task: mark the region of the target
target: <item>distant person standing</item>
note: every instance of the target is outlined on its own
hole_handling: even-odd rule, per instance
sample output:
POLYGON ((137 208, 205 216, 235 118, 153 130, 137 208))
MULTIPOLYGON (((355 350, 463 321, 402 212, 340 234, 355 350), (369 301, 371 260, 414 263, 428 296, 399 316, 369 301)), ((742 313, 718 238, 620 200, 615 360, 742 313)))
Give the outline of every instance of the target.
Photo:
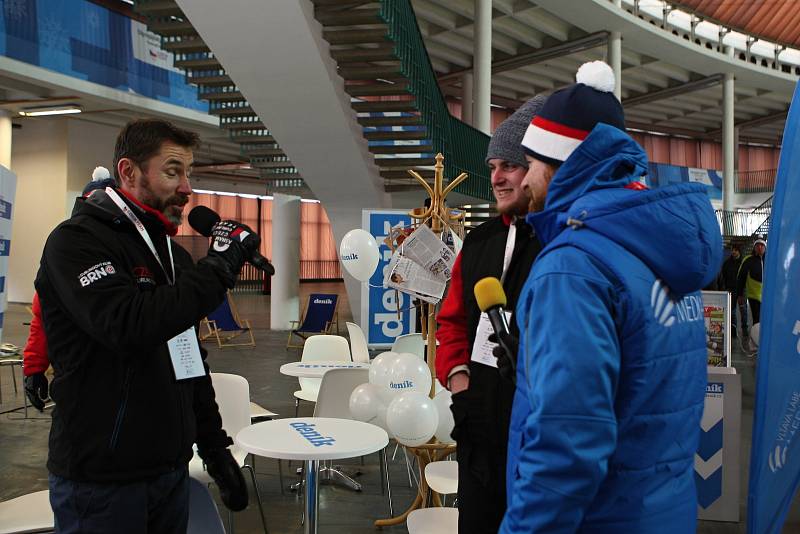
POLYGON ((753 324, 760 323, 760 311, 762 296, 762 291, 764 264, 766 249, 766 241, 760 238, 755 241, 752 254, 743 260, 738 273, 737 286, 738 305, 744 305, 745 298, 750 306, 753 320, 753 324))
MULTIPOLYGON (((731 301, 737 306, 737 295, 738 275, 742 262, 741 250, 739 245, 733 245, 729 256, 722 265, 719 281, 720 289, 726 291, 731 294, 731 301)), ((735 317, 732 323, 732 331, 733 337, 737 337, 735 317)))

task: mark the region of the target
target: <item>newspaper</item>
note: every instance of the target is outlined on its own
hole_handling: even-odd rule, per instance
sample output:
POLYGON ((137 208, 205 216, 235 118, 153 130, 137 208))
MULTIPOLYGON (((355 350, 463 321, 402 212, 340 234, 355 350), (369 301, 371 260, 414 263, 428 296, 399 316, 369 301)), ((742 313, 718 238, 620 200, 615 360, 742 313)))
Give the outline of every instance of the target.
POLYGON ((391 259, 384 280, 384 286, 393 288, 410 295, 414 298, 435 304, 441 300, 452 273, 452 269, 455 261, 455 254, 427 225, 422 225, 402 240, 402 245, 396 250, 391 259))
POLYGON ((413 261, 402 255, 399 248, 392 257, 389 264, 384 281, 384 285, 398 290, 424 301, 435 304, 441 300, 446 286, 447 280, 440 276, 429 272, 413 261))
POLYGON ((421 266, 427 271, 432 274, 443 277, 445 282, 451 278, 452 270, 455 260, 455 253, 426 225, 420 225, 412 234, 402 242, 401 254, 421 266))

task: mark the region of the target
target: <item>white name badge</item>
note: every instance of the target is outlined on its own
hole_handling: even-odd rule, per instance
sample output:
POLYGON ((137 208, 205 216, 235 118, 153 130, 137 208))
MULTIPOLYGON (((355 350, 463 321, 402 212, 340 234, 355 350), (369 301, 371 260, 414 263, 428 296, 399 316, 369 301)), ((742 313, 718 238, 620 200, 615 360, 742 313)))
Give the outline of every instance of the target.
MULTIPOLYGON (((482 312, 480 316, 479 325, 478 325, 471 355, 471 361, 497 368, 497 360, 492 353, 493 348, 497 346, 497 343, 489 342, 488 337, 495 332, 486 313, 482 312)), ((511 311, 505 311, 506 319, 509 323, 511 319, 511 311)))
POLYGON ((171 339, 167 343, 176 379, 180 380, 198 377, 205 375, 205 371, 194 326, 171 339))

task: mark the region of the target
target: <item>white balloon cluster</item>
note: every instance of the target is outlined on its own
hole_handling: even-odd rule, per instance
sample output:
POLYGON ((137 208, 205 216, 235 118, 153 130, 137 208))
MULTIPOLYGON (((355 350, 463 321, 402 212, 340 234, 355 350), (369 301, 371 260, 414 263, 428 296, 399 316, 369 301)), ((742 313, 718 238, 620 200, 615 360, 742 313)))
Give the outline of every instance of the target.
POLYGON ((340 244, 339 258, 341 263, 349 274, 361 282, 367 282, 375 271, 380 259, 379 247, 374 237, 368 231, 361 229, 354 229, 346 233, 340 244))
POLYGON ((449 391, 439 387, 433 400, 428 397, 432 379, 426 363, 416 355, 405 353, 384 352, 373 359, 369 372, 369 383, 362 384, 354 389, 349 400, 350 411, 353 418, 382 427, 399 442, 407 446, 418 446, 427 442, 435 435, 440 442, 452 443, 451 433, 454 423, 450 408, 451 400, 449 391))

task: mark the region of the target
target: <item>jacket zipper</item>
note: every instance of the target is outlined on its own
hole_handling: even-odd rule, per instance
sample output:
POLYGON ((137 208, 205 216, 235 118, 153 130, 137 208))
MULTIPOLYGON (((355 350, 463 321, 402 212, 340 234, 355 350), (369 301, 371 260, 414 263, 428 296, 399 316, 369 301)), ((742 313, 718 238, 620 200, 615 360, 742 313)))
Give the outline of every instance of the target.
POLYGON ((120 432, 126 411, 130 388, 133 371, 131 367, 127 367, 125 378, 123 385, 123 396, 117 414, 113 431, 111 436, 110 445, 110 449, 114 451, 117 445, 119 433, 120 432))

